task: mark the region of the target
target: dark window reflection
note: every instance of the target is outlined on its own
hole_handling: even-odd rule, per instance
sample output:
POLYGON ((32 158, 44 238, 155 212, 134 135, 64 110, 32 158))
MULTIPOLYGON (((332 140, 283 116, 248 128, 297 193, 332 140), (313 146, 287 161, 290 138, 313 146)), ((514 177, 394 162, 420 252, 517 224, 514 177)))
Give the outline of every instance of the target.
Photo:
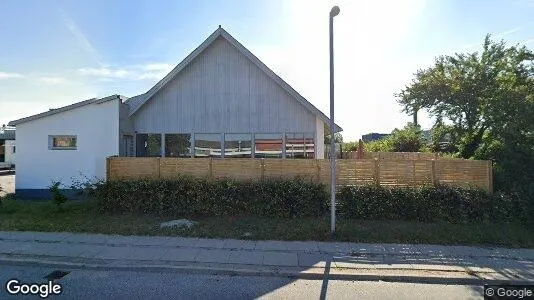
POLYGON ((161 157, 161 134, 136 134, 136 157, 161 157))
POLYGON ((165 134, 165 157, 191 157, 191 134, 165 134))

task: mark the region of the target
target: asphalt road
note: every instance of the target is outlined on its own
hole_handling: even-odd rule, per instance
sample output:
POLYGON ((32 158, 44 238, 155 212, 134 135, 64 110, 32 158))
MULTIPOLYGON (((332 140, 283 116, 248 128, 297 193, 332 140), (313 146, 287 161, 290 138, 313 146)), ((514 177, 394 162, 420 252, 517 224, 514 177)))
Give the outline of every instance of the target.
MULTIPOLYGON (((170 272, 152 272, 76 269, 67 270, 71 272, 57 282, 62 285, 63 293, 59 296, 50 296, 48 299, 174 299, 250 299, 254 298, 277 299, 417 299, 481 299, 482 287, 478 286, 444 285, 405 283, 375 282, 362 282, 331 280, 327 281, 319 280, 295 280, 291 278, 232 276, 198 275, 170 272)), ((26 283, 43 283, 47 281, 44 277, 57 268, 0 265, 0 280, 1 286, 0 299, 39 299, 39 297, 10 296, 6 290, 6 283, 11 279, 15 278, 26 283)))

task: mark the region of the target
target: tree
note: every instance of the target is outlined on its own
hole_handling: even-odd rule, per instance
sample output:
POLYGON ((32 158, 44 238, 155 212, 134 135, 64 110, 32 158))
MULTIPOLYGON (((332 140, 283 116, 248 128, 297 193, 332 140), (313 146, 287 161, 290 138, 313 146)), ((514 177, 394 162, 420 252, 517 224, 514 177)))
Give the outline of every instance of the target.
MULTIPOLYGON (((334 136, 334 140, 336 144, 340 144, 343 143, 343 137, 341 133, 335 133, 334 136)), ((325 134, 324 142, 326 145, 330 145, 330 134, 326 135, 325 134)))
POLYGON ((420 126, 413 123, 408 123, 403 129, 394 129, 390 135, 381 139, 371 142, 365 144, 365 151, 372 152, 422 152, 428 150, 424 139, 422 133, 420 126))
POLYGON ((419 152, 425 150, 425 143, 420 126, 413 123, 408 123, 402 130, 394 129, 391 135, 386 139, 389 139, 393 152, 419 152))
POLYGON ((507 46, 504 41, 494 42, 488 34, 485 39, 481 53, 456 54, 452 56, 441 56, 437 58, 434 65, 426 69, 418 70, 412 83, 396 95, 405 112, 412 115, 418 109, 425 109, 435 118, 434 131, 439 133, 434 144, 446 136, 457 149, 456 156, 466 158, 494 159, 497 163, 496 170, 501 176, 500 180, 511 174, 515 181, 521 181, 522 188, 532 182, 534 163, 534 53, 523 46, 507 46), (519 171, 521 179, 516 178, 519 171))

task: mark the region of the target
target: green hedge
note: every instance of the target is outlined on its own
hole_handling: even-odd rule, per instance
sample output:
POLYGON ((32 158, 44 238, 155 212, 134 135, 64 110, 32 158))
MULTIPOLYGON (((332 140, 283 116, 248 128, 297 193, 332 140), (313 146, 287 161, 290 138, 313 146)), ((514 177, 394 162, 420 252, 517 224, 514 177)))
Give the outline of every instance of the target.
MULTIPOLYGON (((100 211, 113 213, 120 212, 163 215, 179 217, 196 216, 220 216, 251 215, 271 217, 319 217, 327 215, 329 208, 329 195, 325 185, 297 179, 293 180, 276 180, 240 182, 228 179, 212 180, 203 178, 179 177, 171 180, 108 181, 97 186, 94 194, 100 211)), ((350 186, 340 188, 337 195, 338 213, 341 218, 376 220, 414 220, 427 222, 440 221, 455 223, 480 222, 516 222, 527 223, 532 222, 533 209, 528 202, 516 195, 498 193, 491 195, 482 190, 447 186, 427 186, 419 188, 390 188, 372 185, 350 186)))
POLYGON ((414 220, 427 222, 440 221, 445 221, 453 223, 484 222, 508 222, 531 223, 533 210, 528 202, 516 195, 507 195, 500 193, 492 195, 482 190, 474 188, 464 188, 448 186, 427 186, 419 188, 390 188, 373 185, 366 186, 350 186, 341 188, 338 195, 339 212, 342 217, 354 219, 383 220, 414 220))
POLYGON ((290 217, 323 216, 327 211, 327 201, 328 197, 325 186, 321 184, 299 180, 269 180, 261 182, 254 181, 240 182, 228 179, 216 180, 210 180, 202 178, 179 177, 172 180, 109 181, 97 186, 95 193, 99 209, 104 212, 125 212, 179 216, 216 216, 245 214, 250 215, 281 217, 290 217))

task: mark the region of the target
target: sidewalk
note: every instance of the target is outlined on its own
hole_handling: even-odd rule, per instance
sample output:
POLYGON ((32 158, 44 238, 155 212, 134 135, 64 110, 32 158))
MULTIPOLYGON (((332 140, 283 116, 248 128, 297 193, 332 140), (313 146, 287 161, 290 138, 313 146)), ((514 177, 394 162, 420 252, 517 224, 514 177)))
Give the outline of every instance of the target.
POLYGON ((147 236, 128 236, 88 234, 31 232, 0 232, 0 264, 33 264, 53 265, 59 268, 97 268, 171 270, 193 273, 276 276, 287 276, 299 278, 320 278, 360 280, 376 280, 478 284, 485 282, 518 282, 534 281, 534 249, 515 249, 428 245, 394 244, 374 244, 331 242, 254 241, 147 236))

